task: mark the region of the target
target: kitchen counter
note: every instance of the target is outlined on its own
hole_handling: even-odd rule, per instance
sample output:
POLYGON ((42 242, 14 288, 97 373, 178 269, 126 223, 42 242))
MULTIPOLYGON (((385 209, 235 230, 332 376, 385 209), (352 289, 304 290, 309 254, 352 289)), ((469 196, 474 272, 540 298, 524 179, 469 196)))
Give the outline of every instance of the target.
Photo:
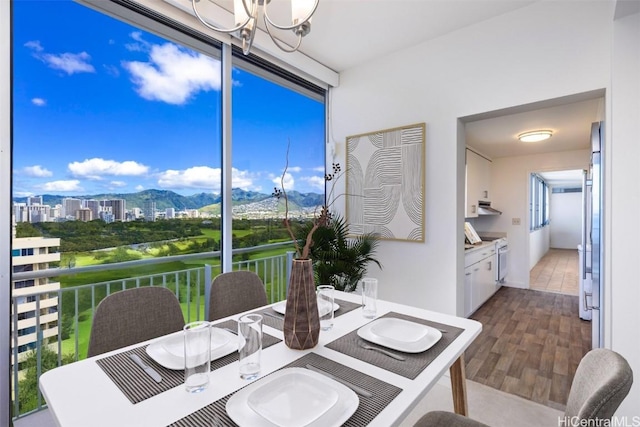
POLYGON ((495 245, 495 241, 483 241, 481 242, 473 245, 467 244, 465 244, 465 254, 467 254, 483 248, 487 248, 487 247, 495 245))

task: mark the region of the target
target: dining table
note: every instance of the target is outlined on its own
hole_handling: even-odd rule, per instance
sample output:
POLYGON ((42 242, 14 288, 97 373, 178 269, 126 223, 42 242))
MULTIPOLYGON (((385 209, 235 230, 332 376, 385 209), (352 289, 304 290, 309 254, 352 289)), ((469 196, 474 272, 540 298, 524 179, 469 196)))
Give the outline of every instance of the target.
MULTIPOLYGON (((39 386, 51 414, 60 427, 143 426, 156 427, 237 426, 239 418, 228 410, 233 403, 236 412, 240 409, 248 418, 256 416, 239 397, 248 395, 259 410, 265 410, 267 419, 260 421, 262 425, 278 425, 279 409, 263 407, 268 403, 276 406, 279 402, 264 384, 275 383, 275 379, 285 369, 296 368, 304 373, 311 368, 323 376, 347 386, 357 398, 335 398, 331 405, 344 405, 331 410, 338 415, 348 412, 349 418, 340 424, 347 426, 389 427, 399 425, 441 378, 449 371, 455 412, 466 415, 467 411, 464 365, 464 352, 480 333, 483 325, 474 320, 379 299, 375 319, 363 317, 361 295, 335 291, 335 322, 330 330, 320 332, 317 346, 304 350, 294 350, 285 345, 283 331, 282 303, 274 303, 248 312, 263 314, 263 342, 260 375, 250 382, 239 377, 237 339, 230 331, 237 330, 238 314, 212 322, 219 334, 228 334, 229 342, 213 353, 208 388, 198 393, 187 393, 184 386, 184 369, 163 356, 161 343, 180 339, 182 331, 58 367, 41 374, 39 386), (375 332, 384 337, 384 328, 400 326, 398 335, 376 340, 375 332), (138 362, 153 369, 160 378, 148 374, 138 362), (438 335, 412 335, 414 328, 416 333, 427 330, 438 335)), ((325 426, 336 420, 323 420, 319 414, 317 420, 310 419, 301 424, 325 426)))

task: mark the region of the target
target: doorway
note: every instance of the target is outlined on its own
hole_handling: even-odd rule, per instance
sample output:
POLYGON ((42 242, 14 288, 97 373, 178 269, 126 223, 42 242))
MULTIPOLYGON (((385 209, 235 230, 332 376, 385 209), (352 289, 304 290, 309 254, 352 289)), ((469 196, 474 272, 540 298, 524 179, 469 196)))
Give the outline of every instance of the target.
MULTIPOLYGON (((491 160, 491 204, 503 215, 474 219, 474 226, 480 234, 506 232, 510 253, 509 273, 503 287, 471 316, 483 324, 483 332, 477 340, 477 346, 468 350, 467 378, 547 405, 561 408, 565 402, 561 399, 572 379, 579 359, 591 348, 591 323, 579 319, 578 296, 554 292, 533 290, 532 268, 547 254, 554 255, 553 247, 572 253, 569 259, 555 259, 555 268, 572 264, 577 269, 577 246, 581 238, 574 229, 570 238, 556 233, 551 244, 551 227, 557 225, 550 221, 537 229, 532 226, 530 175, 570 170, 581 171, 589 166, 591 123, 604 119, 604 90, 590 92, 463 118, 466 144, 487 155, 491 160), (555 132, 546 144, 522 145, 516 140, 519 132, 547 128, 555 132), (537 238, 543 241, 542 249, 531 250, 537 238), (548 372, 563 371, 563 376, 548 376, 548 372), (557 348, 550 348, 551 343, 563 343, 557 348), (574 354, 573 360, 564 356, 574 354)), ((578 206, 567 221, 579 226, 581 222, 581 211, 578 206)), ((581 197, 581 193, 567 190, 568 199, 581 197)), ((574 269, 567 274, 574 277, 574 290, 577 273, 574 269)), ((563 269, 559 292, 567 271, 563 269)), ((549 279, 555 276, 551 271, 549 279)))

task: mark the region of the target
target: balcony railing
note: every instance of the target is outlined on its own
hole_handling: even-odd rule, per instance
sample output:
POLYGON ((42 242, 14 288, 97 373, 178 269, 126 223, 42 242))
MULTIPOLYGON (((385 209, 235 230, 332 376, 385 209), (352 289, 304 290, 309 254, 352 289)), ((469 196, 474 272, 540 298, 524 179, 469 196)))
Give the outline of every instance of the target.
MULTIPOLYGON (((208 296, 212 279, 221 272, 219 252, 206 253, 175 256, 86 267, 55 269, 14 274, 13 281, 41 278, 58 277, 93 271, 127 269, 161 263, 191 260, 195 258, 217 259, 218 263, 183 270, 144 275, 65 288, 40 290, 38 286, 29 289, 30 293, 26 293, 27 288, 20 289, 20 295, 12 297, 12 408, 14 419, 24 417, 47 406, 38 388, 38 379, 46 370, 85 358, 93 315, 99 302, 108 295, 122 290, 145 286, 160 286, 170 289, 180 301, 186 322, 205 319, 208 308, 208 296), (24 303, 29 305, 30 311, 23 310, 24 303), (57 306, 50 304, 52 298, 57 300, 57 306)), ((293 252, 287 254, 234 262, 232 270, 249 270, 258 274, 264 282, 269 302, 275 302, 285 299, 293 252)), ((284 246, 284 243, 237 250, 233 253, 246 253, 284 246)))

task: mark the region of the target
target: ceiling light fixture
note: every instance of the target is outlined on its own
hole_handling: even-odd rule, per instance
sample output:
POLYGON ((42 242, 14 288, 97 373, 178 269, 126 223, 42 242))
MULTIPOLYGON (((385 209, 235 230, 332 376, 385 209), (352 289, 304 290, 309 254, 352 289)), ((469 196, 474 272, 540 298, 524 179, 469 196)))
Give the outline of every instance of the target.
POLYGON ((234 9, 235 27, 227 29, 217 27, 205 21, 198 11, 196 5, 201 0, 191 0, 194 14, 206 27, 215 31, 232 35, 242 40, 242 50, 245 55, 249 55, 254 39, 260 10, 262 10, 266 31, 276 46, 283 51, 290 53, 298 50, 303 37, 310 32, 311 19, 317 8, 319 0, 291 0, 291 7, 292 25, 278 25, 271 20, 267 12, 269 0, 234 0, 234 9), (272 33, 274 28, 280 30, 292 30, 298 37, 297 44, 292 48, 277 40, 272 33))
POLYGON ((533 131, 523 133, 518 135, 518 139, 523 142, 537 142, 545 140, 550 138, 553 134, 553 132, 549 130, 539 130, 533 131))

